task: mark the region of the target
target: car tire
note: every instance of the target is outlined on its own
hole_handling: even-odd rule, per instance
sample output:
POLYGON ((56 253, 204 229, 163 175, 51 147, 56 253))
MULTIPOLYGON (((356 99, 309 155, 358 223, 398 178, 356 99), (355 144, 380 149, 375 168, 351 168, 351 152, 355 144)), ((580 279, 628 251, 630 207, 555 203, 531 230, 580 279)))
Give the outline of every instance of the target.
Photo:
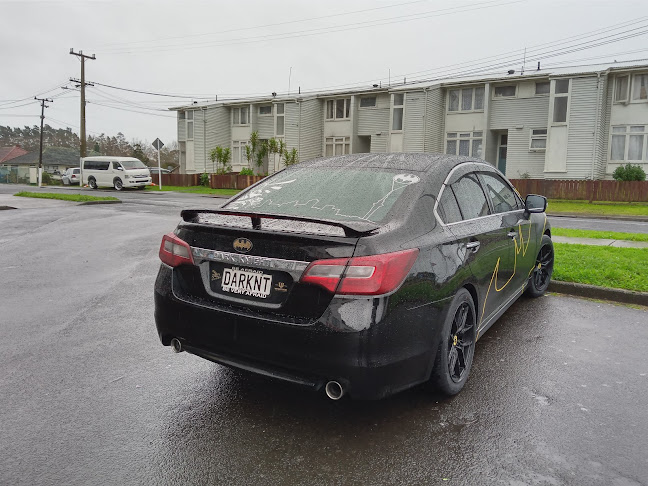
POLYGON ((461 288, 454 296, 441 331, 441 337, 438 347, 430 381, 434 388, 447 395, 455 395, 461 391, 469 375, 473 360, 476 337, 477 321, 474 303, 471 295, 465 288, 461 288))
POLYGON ((97 185, 95 178, 91 177, 88 180, 88 184, 90 188, 95 189, 97 189, 98 186, 97 185))
POLYGON ((526 293, 530 297, 538 297, 543 296, 550 284, 554 263, 554 253, 553 244, 551 238, 545 234, 542 238, 540 246, 534 267, 529 278, 526 293))
POLYGON ((115 178, 114 181, 114 188, 118 191, 122 190, 123 188, 123 183, 121 179, 119 178, 115 178))

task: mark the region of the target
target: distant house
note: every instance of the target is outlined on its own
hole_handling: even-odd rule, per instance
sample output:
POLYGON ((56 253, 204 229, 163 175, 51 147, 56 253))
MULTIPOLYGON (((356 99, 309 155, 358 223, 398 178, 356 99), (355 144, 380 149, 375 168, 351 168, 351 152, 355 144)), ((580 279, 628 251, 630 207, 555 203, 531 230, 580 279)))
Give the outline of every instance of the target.
MULTIPOLYGON (((43 171, 51 173, 56 171, 63 172, 68 168, 79 166, 79 154, 78 149, 65 147, 45 147, 43 150, 43 171)), ((39 151, 26 152, 22 155, 14 158, 10 162, 4 165, 10 165, 14 167, 37 167, 39 162, 39 151)), ((87 155, 98 155, 93 152, 87 155)))
MULTIPOLYGON (((263 141, 272 138, 283 140, 289 150, 296 148, 299 160, 352 153, 403 152, 437 152, 482 158, 497 167, 510 178, 569 179, 611 179, 614 168, 626 163, 641 165, 648 173, 648 65, 624 65, 620 63, 594 69, 568 68, 530 71, 503 76, 486 76, 349 90, 201 103, 170 108, 176 111, 181 173, 211 172, 214 168, 208 154, 217 145, 231 148, 233 171, 248 166, 244 148, 254 130, 263 141)), ((272 174, 284 167, 281 158, 265 158, 261 172, 272 174)))
POLYGON ((28 153, 27 151, 18 146, 14 146, 10 147, 0 147, 0 165, 4 164, 9 161, 17 157, 24 155, 28 153))

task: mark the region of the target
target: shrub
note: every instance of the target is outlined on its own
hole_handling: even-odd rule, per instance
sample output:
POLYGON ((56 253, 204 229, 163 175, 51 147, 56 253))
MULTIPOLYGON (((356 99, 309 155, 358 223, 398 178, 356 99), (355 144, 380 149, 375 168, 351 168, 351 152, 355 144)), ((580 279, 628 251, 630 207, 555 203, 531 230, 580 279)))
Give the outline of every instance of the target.
POLYGON ((250 168, 249 168, 246 167, 241 169, 240 174, 241 175, 253 176, 254 174, 253 170, 250 168))
POLYGON ((42 171, 42 183, 45 184, 50 184, 52 183, 52 179, 51 175, 47 172, 42 171))
POLYGON ((620 166, 616 168, 613 174, 613 179, 620 181, 644 181, 646 178, 646 174, 642 168, 637 165, 627 164, 624 166, 620 166))
POLYGON ((200 183, 202 186, 209 187, 210 183, 210 179, 209 174, 205 173, 202 173, 200 176, 200 183))

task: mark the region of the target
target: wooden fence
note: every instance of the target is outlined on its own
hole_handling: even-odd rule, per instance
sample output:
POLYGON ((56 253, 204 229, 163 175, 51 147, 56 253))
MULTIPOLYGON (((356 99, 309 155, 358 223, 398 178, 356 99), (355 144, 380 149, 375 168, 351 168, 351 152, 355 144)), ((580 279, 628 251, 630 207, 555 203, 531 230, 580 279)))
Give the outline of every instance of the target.
POLYGON ((513 184, 523 197, 529 194, 540 194, 552 199, 628 202, 648 202, 648 181, 630 181, 598 180, 594 181, 582 180, 552 180, 530 179, 510 179, 513 184))
MULTIPOLYGON (((264 176, 248 176, 237 174, 232 174, 220 175, 210 174, 210 188, 221 189, 244 189, 261 180, 264 176)), ((162 185, 187 187, 200 185, 200 174, 162 174, 162 185)), ((152 175, 153 183, 159 184, 159 178, 157 174, 152 175)))

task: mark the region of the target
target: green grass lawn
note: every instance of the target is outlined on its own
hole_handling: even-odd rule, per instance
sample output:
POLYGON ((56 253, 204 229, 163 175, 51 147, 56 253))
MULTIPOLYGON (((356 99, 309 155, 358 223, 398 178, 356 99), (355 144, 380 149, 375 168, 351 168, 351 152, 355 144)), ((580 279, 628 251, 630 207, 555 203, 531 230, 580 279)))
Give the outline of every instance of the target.
POLYGON ((115 197, 99 197, 86 195, 74 194, 47 193, 33 192, 28 192, 24 191, 14 194, 14 196, 25 197, 48 199, 52 199, 68 201, 79 202, 102 201, 119 201, 119 199, 115 197))
POLYGON ((547 212, 556 214, 561 213, 573 213, 607 215, 640 216, 648 216, 648 203, 629 203, 607 202, 596 202, 591 204, 586 201, 570 200, 550 200, 548 206, 547 212))
POLYGON ((552 227, 551 232, 553 236, 576 237, 582 238, 605 239, 624 240, 631 241, 648 242, 648 234, 604 231, 589 230, 571 229, 552 227))
POLYGON ((571 244, 554 243, 555 259, 553 279, 561 281, 624 289, 644 292, 648 292, 648 249, 621 248, 571 244))
MULTIPOLYGON (((163 185, 162 191, 169 191, 189 193, 205 194, 209 195, 228 196, 232 196, 238 194, 241 190, 231 189, 212 189, 207 187, 201 186, 192 186, 188 187, 178 186, 171 186, 163 185)), ((160 191, 159 186, 146 186, 145 190, 150 191, 160 191)))

